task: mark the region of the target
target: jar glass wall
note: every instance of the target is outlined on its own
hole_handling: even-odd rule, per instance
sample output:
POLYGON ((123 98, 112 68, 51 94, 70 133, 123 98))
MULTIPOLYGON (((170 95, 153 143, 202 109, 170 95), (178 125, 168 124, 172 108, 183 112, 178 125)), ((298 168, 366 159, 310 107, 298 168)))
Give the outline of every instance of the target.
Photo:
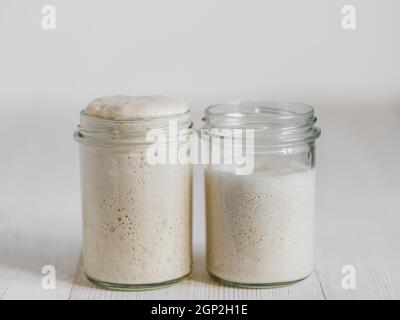
MULTIPOLYGON (((312 273, 313 267, 315 184, 315 140, 320 134, 320 130, 313 126, 316 120, 312 107, 302 104, 267 102, 234 102, 226 104, 216 105, 207 108, 205 114, 205 124, 201 131, 202 135, 219 139, 222 151, 228 129, 252 130, 254 136, 252 154, 252 171, 245 174, 238 174, 237 170, 238 165, 224 163, 207 165, 205 172, 206 186, 206 243, 207 269, 212 276, 221 281, 233 285, 247 287, 265 287, 285 285, 305 278, 312 273)), ((234 147, 237 142, 233 141, 234 147)))
MULTIPOLYGON (((168 285, 182 279, 190 273, 192 264, 191 247, 191 212, 192 170, 190 164, 150 164, 145 156, 150 143, 146 141, 146 135, 149 130, 155 129, 167 132, 170 119, 176 121, 179 128, 188 128, 188 136, 192 125, 189 114, 155 119, 121 121, 104 119, 88 116, 81 112, 81 125, 75 133, 75 138, 80 144, 80 156, 84 251, 84 272, 90 280, 107 288, 124 290, 147 289, 168 285)), ((167 146, 178 141, 167 140, 167 146)))

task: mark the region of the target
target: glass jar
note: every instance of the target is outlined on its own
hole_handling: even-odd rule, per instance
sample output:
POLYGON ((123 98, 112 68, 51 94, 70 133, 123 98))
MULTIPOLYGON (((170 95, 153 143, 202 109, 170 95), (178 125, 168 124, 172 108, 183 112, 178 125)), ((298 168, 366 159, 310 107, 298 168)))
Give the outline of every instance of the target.
POLYGON ((243 101, 216 105, 206 108, 204 119, 205 123, 201 131, 201 136, 218 142, 218 148, 210 148, 210 159, 217 149, 224 154, 224 162, 210 161, 205 170, 206 188, 206 251, 207 269, 211 276, 227 284, 242 287, 271 287, 284 285, 296 282, 309 276, 313 270, 315 183, 315 140, 320 134, 320 129, 314 126, 316 120, 312 106, 296 103, 266 102, 247 102, 243 101), (235 148, 247 153, 247 160, 252 162, 248 167, 253 170, 243 173, 236 169, 241 166, 235 160, 225 161, 227 140, 235 148), (230 131, 245 130, 240 140, 227 139, 230 131))
POLYGON ((192 171, 191 164, 149 163, 147 152, 151 146, 167 147, 176 146, 186 142, 169 135, 170 123, 176 123, 176 129, 186 132, 183 137, 188 138, 192 130, 189 112, 178 116, 132 120, 115 120, 103 119, 86 115, 82 110, 78 129, 73 135, 80 144, 80 155, 84 250, 83 251, 84 271, 89 280, 105 288, 125 290, 149 289, 168 285, 184 278, 191 272, 192 258, 191 249, 192 171), (165 139, 149 141, 148 136, 150 131, 165 134, 165 139))

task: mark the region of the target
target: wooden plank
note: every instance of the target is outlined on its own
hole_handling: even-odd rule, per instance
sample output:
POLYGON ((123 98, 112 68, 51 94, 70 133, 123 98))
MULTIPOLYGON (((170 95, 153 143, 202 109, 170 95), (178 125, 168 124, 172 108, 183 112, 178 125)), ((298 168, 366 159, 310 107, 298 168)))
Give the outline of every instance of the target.
POLYGON ((333 263, 326 267, 323 267, 321 272, 322 286, 327 298, 328 299, 343 299, 347 300, 352 299, 385 299, 387 300, 400 299, 400 263, 375 263, 361 262, 355 264, 356 275, 355 288, 353 289, 346 289, 346 287, 342 287, 342 280, 345 275, 340 272, 342 267, 339 263, 333 263))
POLYGON ((317 267, 323 289, 327 299, 398 299, 400 292, 399 282, 400 278, 400 240, 398 229, 400 223, 399 206, 400 184, 400 171, 398 167, 400 160, 400 149, 391 147, 397 144, 400 138, 400 114, 395 110, 388 109, 344 110, 337 111, 330 109, 320 113, 321 125, 324 129, 318 152, 317 243, 317 267), (342 288, 341 283, 344 276, 341 272, 344 265, 353 265, 356 271, 356 290, 346 290, 342 288))
POLYGON ((19 220, 16 224, 11 223, 3 224, 0 230, 0 299, 68 299, 74 277, 79 255, 79 249, 80 245, 79 240, 74 242, 69 237, 65 237, 60 227, 52 226, 47 218, 45 222, 38 218, 39 225, 23 223, 19 220), (42 279, 47 275, 42 273, 42 268, 46 265, 54 266, 56 273, 56 290, 42 288, 42 279))
MULTIPOLYGON (((31 140, 20 137, 4 146, 11 154, 4 161, 0 189, 2 197, 0 205, 0 299, 325 299, 400 299, 400 241, 398 230, 400 219, 399 211, 400 177, 400 150, 396 146, 400 140, 400 113, 389 109, 364 109, 360 115, 359 110, 321 109, 318 113, 323 134, 318 144, 318 180, 316 238, 316 272, 308 279, 293 286, 263 290, 240 289, 223 286, 210 279, 206 272, 204 262, 204 210, 201 172, 195 171, 194 254, 194 269, 190 278, 176 285, 159 290, 136 292, 121 292, 99 289, 85 279, 79 259, 81 250, 81 235, 77 149, 61 148, 56 152, 45 147, 54 140, 49 138, 34 149, 30 150, 31 140), (57 290, 43 290, 41 269, 46 264, 55 265, 57 273, 57 290), (341 285, 343 275, 340 271, 344 265, 355 265, 356 271, 356 290, 344 290, 341 285), (20 149, 29 150, 30 167, 25 170, 23 164, 12 159, 20 159, 20 149)), ((73 144, 70 136, 58 137, 63 145, 73 144)), ((0 130, 8 130, 6 126, 0 130)))
POLYGON ((278 299, 325 299, 319 281, 315 273, 307 279, 297 284, 281 288, 269 289, 241 289, 222 285, 210 278, 205 269, 203 253, 195 255, 193 272, 190 277, 182 282, 166 288, 156 290, 146 291, 128 292, 104 290, 90 283, 85 277, 81 266, 76 278, 71 292, 70 299, 151 299, 179 299, 196 299, 200 300, 205 299, 219 299, 236 300, 259 299, 265 300, 278 299))

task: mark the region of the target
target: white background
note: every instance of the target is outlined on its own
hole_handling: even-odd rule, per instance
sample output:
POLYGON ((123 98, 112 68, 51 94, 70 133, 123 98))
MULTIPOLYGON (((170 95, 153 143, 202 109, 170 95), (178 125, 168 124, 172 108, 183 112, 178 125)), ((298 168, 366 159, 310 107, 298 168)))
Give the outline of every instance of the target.
MULTIPOLYGON (((1 0, 0 6, 0 298, 42 297, 77 298, 88 297, 88 293, 71 289, 90 286, 79 277, 81 240, 78 149, 72 138, 80 110, 95 97, 116 94, 163 94, 182 97, 190 104, 196 126, 200 127, 203 108, 207 105, 226 100, 249 99, 299 101, 315 106, 323 136, 318 142, 319 184, 317 238, 317 267, 320 271, 318 282, 325 298, 350 297, 400 297, 399 274, 392 274, 399 261, 398 237, 400 182, 399 164, 400 112, 400 2, 396 0, 354 0, 350 2, 334 0, 247 0, 94 1, 76 1, 1 0), (340 290, 340 267, 345 264, 356 264, 366 277, 360 278, 362 290, 349 293, 340 290), (62 281, 56 293, 42 292, 40 268, 46 264, 55 264, 62 281), (354 5, 357 11, 357 29, 348 31, 341 29, 342 7, 345 3, 354 5), (56 30, 43 30, 41 9, 46 3, 56 7, 56 30), (387 275, 389 285, 380 290, 374 282, 385 282, 370 275, 387 275), (381 269, 374 264, 393 260, 381 269)), ((194 214, 195 264, 194 282, 203 277, 203 255, 204 231, 201 172, 196 168, 194 214)), ((151 297, 178 297, 169 291, 163 291, 151 297)), ((312 297, 300 286, 300 292, 287 297, 312 297)), ((196 298, 217 297, 207 293, 196 298)))
POLYGON ((398 16, 400 4, 397 0, 351 0, 357 11, 357 30, 347 32, 341 28, 342 7, 349 2, 334 0, 274 0, 223 0, 113 1, 96 0, 42 1, 2 0, 0 6, 1 71, 0 94, 2 106, 35 110, 46 107, 78 113, 93 97, 118 93, 137 94, 160 93, 186 98, 194 110, 197 119, 203 106, 217 101, 231 99, 263 99, 305 101, 317 106, 328 105, 334 108, 356 105, 360 107, 394 104, 399 102, 400 76, 399 68, 400 44, 399 37, 400 23, 398 16), (41 26, 41 6, 52 3, 56 9, 57 27, 55 31, 44 31, 41 26))

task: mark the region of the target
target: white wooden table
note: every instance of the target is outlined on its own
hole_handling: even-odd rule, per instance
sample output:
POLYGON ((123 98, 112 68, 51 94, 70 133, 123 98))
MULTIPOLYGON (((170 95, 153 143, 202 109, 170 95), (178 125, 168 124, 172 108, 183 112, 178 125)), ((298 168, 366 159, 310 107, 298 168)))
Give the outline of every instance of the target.
POLYGON ((78 153, 77 145, 72 141, 72 131, 77 121, 76 109, 56 116, 58 121, 50 123, 45 111, 21 117, 13 110, 2 111, 2 124, 0 128, 1 145, 0 172, 0 299, 365 299, 400 299, 400 110, 382 109, 349 109, 319 108, 318 115, 323 134, 318 143, 318 183, 316 241, 316 272, 304 281, 292 286, 274 289, 240 289, 223 286, 216 283, 207 276, 204 265, 204 212, 201 173, 197 168, 195 173, 194 226, 194 269, 190 278, 176 285, 159 290, 139 292, 121 292, 104 290, 96 287, 86 280, 82 272, 81 257, 81 234, 78 153), (341 285, 342 277, 341 270, 344 265, 353 265, 356 269, 356 290, 344 290, 341 285), (44 290, 41 285, 43 276, 41 272, 44 265, 56 266, 56 290, 44 290))

